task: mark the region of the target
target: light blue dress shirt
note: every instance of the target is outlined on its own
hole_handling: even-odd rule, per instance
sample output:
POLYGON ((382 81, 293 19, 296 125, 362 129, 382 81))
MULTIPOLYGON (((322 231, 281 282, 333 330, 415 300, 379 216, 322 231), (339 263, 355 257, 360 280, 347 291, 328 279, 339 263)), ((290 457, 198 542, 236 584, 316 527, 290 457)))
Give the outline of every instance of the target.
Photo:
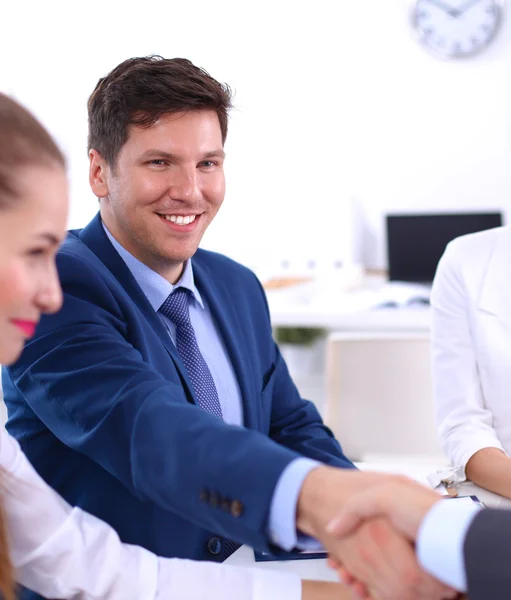
MULTIPOLYGON (((117 241, 103 224, 107 236, 129 269, 152 306, 159 316, 174 344, 176 343, 175 327, 171 320, 157 311, 176 287, 183 287, 190 290, 189 307, 190 320, 195 332, 200 350, 210 370, 217 389, 223 416, 225 422, 232 425, 243 426, 243 414, 241 394, 234 370, 226 349, 207 304, 203 301, 195 284, 191 259, 186 261, 182 276, 176 284, 172 284, 132 255, 117 241)), ((296 515, 298 497, 304 481, 309 472, 318 466, 318 462, 305 458, 300 458, 291 462, 282 474, 277 483, 270 507, 269 524, 269 534, 272 542, 285 550, 290 550, 297 546, 296 515)), ((309 547, 312 540, 300 536, 300 546, 309 547)))
POLYGON ((467 577, 464 556, 464 542, 471 524, 481 507, 467 499, 466 505, 457 500, 444 499, 434 504, 421 524, 417 539, 417 556, 422 567, 434 577, 453 588, 463 592, 467 592, 467 577))

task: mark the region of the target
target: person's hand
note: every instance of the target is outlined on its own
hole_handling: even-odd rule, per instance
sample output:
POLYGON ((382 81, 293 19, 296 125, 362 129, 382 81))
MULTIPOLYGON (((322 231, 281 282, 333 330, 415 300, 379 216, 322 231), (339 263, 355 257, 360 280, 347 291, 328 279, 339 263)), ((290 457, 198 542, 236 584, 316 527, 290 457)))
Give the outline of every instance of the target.
MULTIPOLYGON (((332 521, 327 528, 330 533, 337 536, 341 539, 347 539, 365 523, 369 520, 376 517, 384 517, 402 534, 412 543, 416 540, 418 530, 423 519, 432 506, 440 499, 438 494, 425 487, 405 478, 394 478, 394 480, 373 487, 369 490, 355 494, 349 500, 345 502, 337 518, 332 521)), ((334 559, 330 559, 330 566, 336 569, 342 581, 351 588, 357 598, 366 599, 374 596, 372 590, 348 563, 334 559)), ((459 595, 453 590, 444 587, 442 598, 455 598, 459 595)))
MULTIPOLYGON (((350 598, 353 600, 371 600, 371 597, 367 588, 365 585, 358 581, 353 577, 336 561, 330 558, 328 560, 329 567, 337 571, 340 579, 346 589, 351 589, 352 594, 350 598)), ((458 595, 450 596, 455 598, 455 600, 469 600, 467 595, 460 593, 458 595)), ((453 591, 449 593, 455 594, 455 592, 453 591)))
POLYGON ((415 552, 410 542, 405 539, 384 519, 374 519, 361 524, 352 535, 345 537, 336 544, 330 540, 324 539, 325 546, 334 559, 333 564, 337 567, 343 582, 352 588, 355 598, 371 598, 375 600, 442 600, 457 597, 457 592, 440 583, 422 570, 418 564, 415 552))
POLYGON ((336 583, 320 581, 316 581, 302 580, 302 600, 353 600, 353 596, 349 587, 336 583))
POLYGON ((370 600, 370 596, 367 588, 365 585, 358 581, 345 569, 336 560, 329 558, 327 562, 330 568, 337 571, 339 578, 346 588, 351 589, 352 593, 352 596, 358 600, 370 600))
MULTIPOLYGON (((358 581, 353 577, 336 561, 332 559, 328 559, 329 566, 338 573, 340 579, 346 589, 351 589, 352 595, 350 596, 351 600, 371 600, 371 597, 367 588, 365 585, 358 581)), ((457 600, 469 600, 467 595, 460 593, 458 595, 450 596, 457 600)))
POLYGON ((305 479, 298 498, 296 524, 298 530, 304 534, 317 538, 325 535, 327 526, 343 506, 354 495, 385 483, 400 482, 401 477, 379 473, 364 472, 350 469, 341 469, 323 465, 311 471, 305 479))
POLYGON ((312 471, 306 478, 298 500, 297 513, 297 526, 300 531, 321 541, 333 559, 344 566, 360 583, 365 585, 376 600, 440 599, 453 597, 451 590, 437 582, 419 568, 411 544, 404 539, 387 523, 382 520, 367 523, 361 526, 360 530, 344 539, 339 539, 334 530, 327 532, 327 526, 345 505, 351 506, 351 498, 364 494, 370 494, 372 489, 380 489, 386 485, 397 485, 404 481, 404 477, 344 470, 323 466, 312 471))
POLYGON ((337 517, 331 521, 327 527, 327 532, 341 539, 350 535, 367 520, 377 517, 383 517, 389 520, 393 527, 410 541, 415 543, 420 525, 426 515, 435 503, 440 500, 439 494, 411 480, 404 478, 398 478, 372 487, 368 490, 355 494, 344 503, 337 517))

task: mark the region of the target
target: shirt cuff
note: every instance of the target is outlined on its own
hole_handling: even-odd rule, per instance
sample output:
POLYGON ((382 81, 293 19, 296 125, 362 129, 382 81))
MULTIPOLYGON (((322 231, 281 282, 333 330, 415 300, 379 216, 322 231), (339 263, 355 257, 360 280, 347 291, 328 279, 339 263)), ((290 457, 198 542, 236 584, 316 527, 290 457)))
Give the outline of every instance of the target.
POLYGON ((424 569, 434 577, 453 588, 463 592, 467 592, 467 581, 464 557, 464 544, 468 529, 481 507, 467 497, 466 504, 460 499, 444 499, 437 502, 427 514, 420 527, 417 542, 417 555, 420 563, 424 569))
MULTIPOLYGON (((271 542, 288 552, 297 546, 298 536, 296 525, 296 514, 298 498, 304 481, 308 474, 314 469, 322 465, 319 462, 305 458, 299 458, 292 461, 282 473, 277 483, 270 506, 269 527, 269 534, 271 542)), ((301 535, 301 542, 312 539, 301 535)), ((303 546, 309 546, 305 542, 303 546)))

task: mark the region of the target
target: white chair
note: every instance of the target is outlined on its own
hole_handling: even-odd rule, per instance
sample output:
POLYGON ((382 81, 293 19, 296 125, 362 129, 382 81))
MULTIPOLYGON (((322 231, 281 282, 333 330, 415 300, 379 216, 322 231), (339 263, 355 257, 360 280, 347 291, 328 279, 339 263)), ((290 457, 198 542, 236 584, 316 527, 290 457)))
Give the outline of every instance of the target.
POLYGON ((442 464, 446 463, 437 438, 434 415, 429 339, 428 332, 407 333, 393 332, 352 332, 348 333, 332 333, 327 340, 326 359, 327 386, 325 412, 325 421, 340 441, 347 456, 354 460, 367 461, 409 460, 442 464))

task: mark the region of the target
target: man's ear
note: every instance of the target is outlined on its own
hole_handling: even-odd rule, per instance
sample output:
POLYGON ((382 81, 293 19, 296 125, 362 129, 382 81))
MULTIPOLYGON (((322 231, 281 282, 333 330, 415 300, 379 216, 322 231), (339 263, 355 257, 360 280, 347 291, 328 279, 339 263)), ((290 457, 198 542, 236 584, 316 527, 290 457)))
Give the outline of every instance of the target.
POLYGON ((109 194, 107 175, 110 168, 99 152, 92 148, 89 152, 89 182, 94 195, 98 198, 105 198, 109 194))

